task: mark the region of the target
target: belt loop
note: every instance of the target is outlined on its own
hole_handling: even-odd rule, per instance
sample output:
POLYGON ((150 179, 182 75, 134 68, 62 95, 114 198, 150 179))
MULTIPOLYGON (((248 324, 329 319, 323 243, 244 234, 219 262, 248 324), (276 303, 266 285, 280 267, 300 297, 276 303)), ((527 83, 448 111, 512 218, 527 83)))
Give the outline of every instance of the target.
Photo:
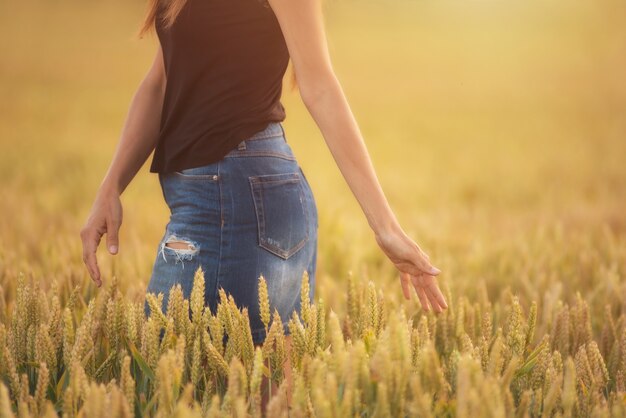
POLYGON ((244 150, 246 149, 246 145, 245 140, 242 140, 238 145, 237 149, 240 150, 244 150))

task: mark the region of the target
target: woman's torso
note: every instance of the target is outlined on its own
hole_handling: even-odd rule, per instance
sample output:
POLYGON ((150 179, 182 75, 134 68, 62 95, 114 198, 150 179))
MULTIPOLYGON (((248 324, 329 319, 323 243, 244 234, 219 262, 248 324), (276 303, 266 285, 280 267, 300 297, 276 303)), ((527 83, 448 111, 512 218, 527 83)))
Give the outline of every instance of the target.
POLYGON ((289 55, 281 29, 271 8, 259 0, 188 0, 171 28, 165 29, 157 17, 156 29, 163 52, 167 81, 158 140, 150 170, 152 172, 168 172, 205 165, 219 160, 242 140, 265 128, 270 121, 282 121, 286 118, 285 110, 280 100, 282 91, 282 79, 287 67, 289 55))

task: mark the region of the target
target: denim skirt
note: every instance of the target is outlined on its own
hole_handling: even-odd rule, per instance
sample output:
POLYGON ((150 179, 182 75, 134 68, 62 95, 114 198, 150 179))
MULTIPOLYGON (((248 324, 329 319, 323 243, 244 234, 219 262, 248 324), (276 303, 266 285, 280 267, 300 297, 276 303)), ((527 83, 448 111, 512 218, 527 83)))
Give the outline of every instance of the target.
MULTIPOLYGON (((281 122, 270 122, 267 127, 242 141, 218 162, 168 173, 159 173, 159 180, 165 201, 170 211, 170 217, 161 240, 158 244, 152 273, 146 292, 164 294, 162 310, 167 308, 169 292, 173 285, 180 284, 185 298, 190 299, 195 271, 201 266, 205 279, 205 305, 215 314, 221 287, 232 296, 240 308, 247 307, 254 344, 261 344, 265 338, 265 330, 260 318, 258 295, 258 279, 262 274, 267 283, 271 314, 276 309, 281 317, 285 334, 289 334, 287 324, 294 311, 300 314, 301 285, 304 271, 308 272, 310 287, 309 299, 313 301, 315 282, 318 219, 315 200, 308 182, 292 151, 281 122), (181 248, 165 245, 172 241, 182 242, 181 248)), ((150 315, 150 306, 145 302, 145 315, 150 315)))

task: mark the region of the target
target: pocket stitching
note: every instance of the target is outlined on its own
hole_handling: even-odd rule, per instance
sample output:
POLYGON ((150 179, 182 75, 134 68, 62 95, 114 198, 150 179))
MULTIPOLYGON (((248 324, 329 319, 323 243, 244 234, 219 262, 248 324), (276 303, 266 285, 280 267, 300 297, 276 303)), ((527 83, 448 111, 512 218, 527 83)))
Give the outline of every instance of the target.
POLYGON ((179 171, 174 171, 173 173, 182 178, 184 178, 194 180, 209 180, 216 181, 220 178, 218 174, 186 174, 179 171))

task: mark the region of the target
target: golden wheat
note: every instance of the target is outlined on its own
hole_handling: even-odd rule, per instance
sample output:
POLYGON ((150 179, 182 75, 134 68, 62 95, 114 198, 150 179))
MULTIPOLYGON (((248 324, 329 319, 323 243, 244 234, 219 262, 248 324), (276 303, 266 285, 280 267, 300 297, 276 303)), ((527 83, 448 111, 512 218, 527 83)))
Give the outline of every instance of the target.
POLYGON ((438 279, 450 308, 442 314, 422 311, 413 291, 411 301, 403 300, 397 271, 372 240, 370 229, 296 92, 284 92, 283 102, 291 114, 284 123, 290 142, 313 189, 319 211, 319 250, 315 283, 305 270, 291 280, 302 280, 299 315, 280 316, 271 303, 275 284, 268 275, 258 278, 258 306, 267 337, 261 348, 252 345, 249 313, 223 291, 214 310, 204 305, 203 271, 195 270, 193 287, 187 301, 180 285, 173 288, 164 307, 164 295, 144 294, 155 247, 169 214, 155 178, 141 171, 126 192, 120 254, 111 257, 101 243, 97 256, 105 287, 96 289, 83 266, 78 232, 119 135, 118 129, 139 73, 154 56, 153 42, 129 43, 126 35, 140 14, 141 2, 116 1, 92 2, 10 1, 10 13, 0 13, 3 35, 0 87, 6 99, 0 106, 0 176, 0 416, 88 417, 165 416, 192 417, 261 416, 263 378, 274 381, 267 415, 305 417, 383 416, 536 417, 626 416, 626 168, 626 106, 623 71, 626 66, 624 2, 610 0, 530 2, 334 2, 326 27, 335 47, 333 57, 390 203, 408 234, 427 250, 443 273, 438 279), (293 377, 292 402, 289 406, 284 368, 288 359, 293 377), (151 307, 152 316, 144 318, 143 302, 151 307), (291 334, 292 350, 288 351, 285 331, 291 334))

